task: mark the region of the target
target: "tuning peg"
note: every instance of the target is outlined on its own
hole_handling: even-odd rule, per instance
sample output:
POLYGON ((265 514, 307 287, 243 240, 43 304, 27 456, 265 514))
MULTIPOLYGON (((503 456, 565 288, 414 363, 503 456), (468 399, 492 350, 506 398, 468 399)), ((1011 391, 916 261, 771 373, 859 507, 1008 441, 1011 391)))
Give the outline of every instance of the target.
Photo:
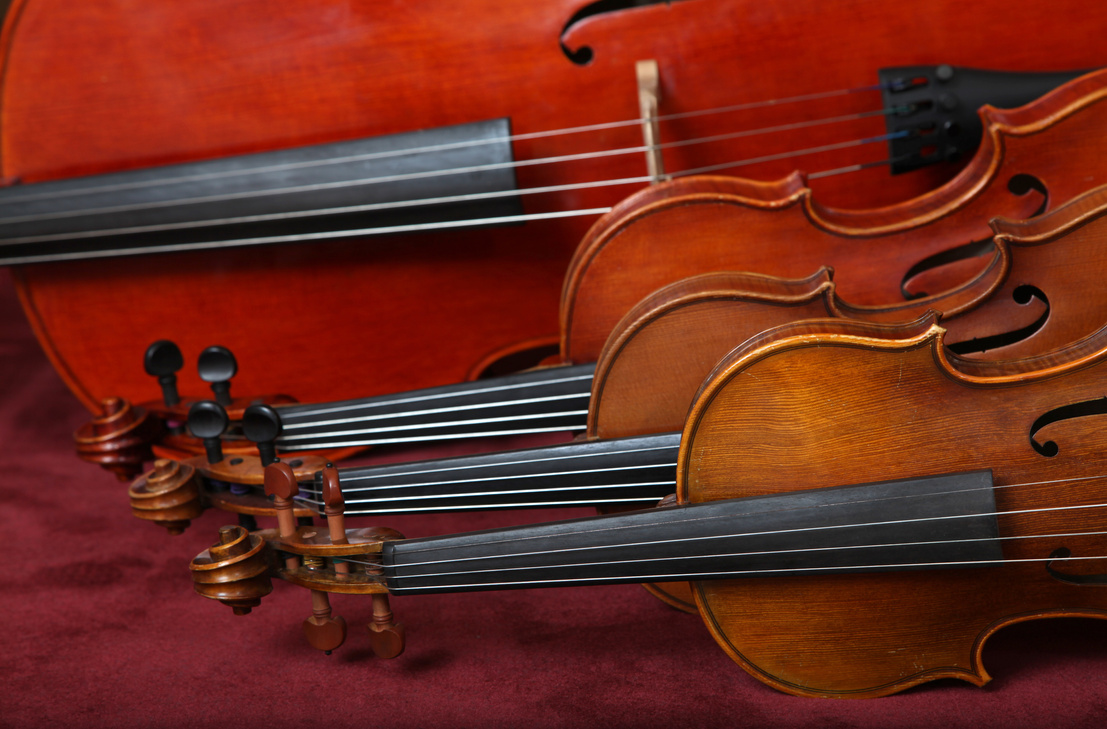
POLYGON ((182 355, 177 345, 169 340, 158 340, 151 344, 145 352, 144 363, 145 370, 148 375, 157 377, 162 390, 164 403, 168 407, 175 407, 180 400, 176 385, 177 378, 175 373, 181 369, 184 363, 182 355))
POLYGON ((200 354, 198 361, 198 372, 201 379, 210 383, 217 402, 225 407, 229 407, 231 403, 229 380, 237 373, 237 362, 229 349, 221 346, 210 346, 200 354))
POLYGON ((218 403, 211 401, 201 401, 193 404, 189 410, 188 419, 188 429, 193 436, 202 439, 206 450, 209 463, 214 464, 223 460, 221 437, 229 425, 229 419, 223 407, 218 403))
POLYGON ((277 460, 264 468, 264 487, 266 495, 273 498, 280 536, 288 537, 296 534, 296 526, 293 511, 293 498, 300 492, 293 469, 286 463, 277 460))
MULTIPOLYGON (((344 502, 339 479, 338 469, 328 462, 323 470, 315 474, 317 484, 319 488, 324 505, 324 513, 326 517, 332 544, 347 544, 344 520, 344 502)), ((344 562, 338 562, 335 567, 339 573, 348 572, 349 564, 344 562)))
POLYGON ((258 404, 247 407, 243 414, 242 423, 243 432, 248 439, 256 444, 261 458, 262 467, 267 466, 277 460, 275 442, 282 430, 282 424, 280 416, 275 409, 267 405, 258 404))
POLYGON ((341 616, 334 616, 329 602, 329 597, 326 592, 312 590, 312 596, 313 608, 312 615, 303 621, 302 625, 305 637, 314 648, 324 651, 328 655, 344 643, 347 633, 347 624, 341 616))
POLYGON ((395 622, 391 611, 387 593, 374 593, 372 599, 373 621, 368 625, 371 648, 378 657, 386 659, 395 658, 403 652, 405 645, 405 629, 403 624, 395 622))

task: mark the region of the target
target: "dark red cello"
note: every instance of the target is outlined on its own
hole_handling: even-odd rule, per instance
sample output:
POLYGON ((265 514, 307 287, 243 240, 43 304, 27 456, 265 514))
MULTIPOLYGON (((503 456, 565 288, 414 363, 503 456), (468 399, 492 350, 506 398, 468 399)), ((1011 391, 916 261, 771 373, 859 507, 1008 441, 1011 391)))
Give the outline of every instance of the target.
MULTIPOLYGON (((24 307, 44 347, 70 387, 90 408, 107 395, 143 400, 148 383, 134 353, 171 330, 188 357, 214 343, 234 343, 243 368, 239 387, 246 392, 290 391, 303 401, 371 394, 462 380, 505 356, 555 339, 557 299, 565 263, 591 219, 580 211, 602 210, 648 179, 642 152, 606 156, 611 149, 641 149, 638 123, 574 135, 545 136, 545 131, 636 119, 639 114, 634 62, 654 58, 660 66, 660 114, 668 115, 787 97, 805 102, 743 109, 725 117, 684 116, 660 128, 663 143, 799 123, 773 133, 663 150, 667 171, 676 173, 720 165, 754 177, 775 179, 798 166, 817 173, 885 160, 884 127, 879 100, 877 91, 813 97, 828 91, 872 85, 879 67, 923 63, 1002 67, 1014 70, 1090 68, 1107 60, 1099 44, 1078 42, 1051 21, 1066 12, 1091 25, 1107 20, 1107 11, 1075 1, 1043 9, 998 2, 931 4, 925 21, 905 30, 899 10, 874 1, 775 9, 744 2, 701 0, 636 7, 581 2, 427 4, 235 2, 215 10, 207 3, 80 5, 44 0, 14 2, 3 36, 2 143, 4 177, 26 183, 364 138, 494 119, 511 121, 513 159, 524 162, 576 154, 572 164, 523 165, 514 170, 519 191, 553 187, 552 199, 524 195, 522 217, 566 213, 575 216, 474 232, 362 238, 24 266, 15 272, 24 307), (268 358, 277 341, 300 353, 282 364, 268 358), (579 187, 630 179, 624 186, 579 187), (796 158, 795 150, 823 150, 796 158)), ((950 174, 937 169, 891 180, 880 165, 839 182, 833 177, 817 185, 826 204, 868 207, 916 195, 950 174)))

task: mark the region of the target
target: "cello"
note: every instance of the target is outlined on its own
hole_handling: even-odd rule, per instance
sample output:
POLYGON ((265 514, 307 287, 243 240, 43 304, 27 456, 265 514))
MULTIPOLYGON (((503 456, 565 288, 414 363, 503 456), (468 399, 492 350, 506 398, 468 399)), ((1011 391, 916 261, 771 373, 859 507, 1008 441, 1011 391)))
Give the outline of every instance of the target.
MULTIPOLYGON (((876 2, 752 12, 748 3, 702 0, 638 7, 569 1, 512 7, 485 1, 411 9, 406 3, 237 3, 224 13, 196 0, 159 8, 136 2, 90 7, 25 0, 13 4, 3 32, 3 176, 23 184, 382 136, 497 119, 511 122, 513 156, 521 161, 586 154, 579 168, 518 167, 520 190, 646 177, 641 154, 597 157, 596 152, 642 147, 633 65, 652 57, 660 68, 659 115, 685 115, 661 127, 661 144, 800 122, 773 135, 725 141, 716 147, 674 146, 664 151, 670 172, 751 159, 750 149, 769 150, 778 157, 740 168, 758 177, 775 179, 796 166, 789 150, 821 150, 804 156, 802 165, 813 172, 861 166, 847 183, 821 182, 827 204, 876 206, 930 189, 949 173, 929 170, 888 180, 882 143, 863 143, 885 134, 876 91, 819 96, 829 90, 872 86, 877 68, 903 64, 1000 65, 1014 70, 1092 67, 1104 62, 1101 48, 1040 30, 1051 27, 1044 9, 975 4, 971 14, 1004 21, 981 35, 959 2, 931 6, 929 16, 943 31, 914 38, 871 30, 898 26, 896 11, 876 2), (546 131, 633 121, 598 131, 584 142, 546 131), (688 113, 746 104, 722 123, 688 113), (758 68, 732 84, 718 82, 720 67, 758 68), (766 101, 803 98, 795 112, 766 101), (843 17, 855 42, 844 52, 843 17), (1029 28, 1037 34, 1034 45, 1020 41, 1029 28), (842 121, 815 127, 807 122, 832 118, 842 121)), ((14 271, 23 305, 41 342, 66 383, 90 409, 108 395, 140 400, 146 377, 121 354, 164 337, 170 321, 183 350, 191 352, 250 333, 235 347, 243 366, 242 387, 249 392, 292 390, 303 400, 327 400, 355 390, 364 395, 460 381, 511 355, 554 341, 562 269, 589 220, 575 217, 528 223, 524 236, 511 228, 283 245, 259 252, 243 248, 20 266, 14 271), (271 343, 283 337, 301 341, 301 356, 293 365, 265 366, 271 343), (319 329, 348 332, 359 344, 326 351, 300 337, 319 329)), ((525 215, 603 209, 625 194, 614 187, 556 191, 564 204, 525 203, 525 215)), ((1069 10, 1094 23, 1102 11, 1073 2, 1069 10)))

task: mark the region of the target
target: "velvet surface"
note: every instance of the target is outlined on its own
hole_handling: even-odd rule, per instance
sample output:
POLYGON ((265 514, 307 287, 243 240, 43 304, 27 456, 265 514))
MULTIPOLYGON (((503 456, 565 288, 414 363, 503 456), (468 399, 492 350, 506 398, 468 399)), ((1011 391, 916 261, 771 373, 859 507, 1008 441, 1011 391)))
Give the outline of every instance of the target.
MULTIPOLYGON (((1104 727, 1107 715, 1107 623, 1089 620, 1055 620, 1017 625, 999 632, 984 649, 985 664, 995 679, 983 689, 947 679, 883 699, 852 701, 805 699, 779 694, 743 672, 716 646, 698 617, 673 611, 636 586, 535 590, 393 599, 393 608, 408 630, 408 650, 392 662, 373 658, 364 630, 371 615, 368 599, 337 595, 332 604, 351 626, 347 644, 328 657, 309 648, 298 625, 310 612, 309 594, 282 582, 253 614, 242 617, 193 593, 186 563, 214 540, 218 526, 233 521, 226 515, 209 511, 179 538, 130 516, 124 484, 75 457, 70 435, 88 416, 64 387, 36 345, 5 276, 0 284, 0 494, 0 526, 4 555, 0 593, 0 727, 296 727, 308 724, 331 727, 724 727, 1104 727)), ((414 536, 580 515, 582 511, 562 510, 393 518, 386 523, 414 536)), ((448 454, 459 446, 378 455, 393 459, 448 454)))

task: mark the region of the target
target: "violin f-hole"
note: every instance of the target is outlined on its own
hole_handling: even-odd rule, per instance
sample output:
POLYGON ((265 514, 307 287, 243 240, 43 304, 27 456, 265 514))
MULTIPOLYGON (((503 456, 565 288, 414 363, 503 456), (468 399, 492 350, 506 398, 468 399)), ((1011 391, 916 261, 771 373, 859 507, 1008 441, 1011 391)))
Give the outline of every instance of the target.
POLYGON ((923 274, 938 268, 965 260, 986 255, 994 250, 994 245, 991 237, 981 240, 973 241, 951 248, 942 251, 923 259, 910 267, 902 277, 900 285, 901 292, 905 300, 911 300, 928 296, 926 291, 912 291, 910 287, 914 279, 923 274))
POLYGON ((1008 181, 1007 188, 1013 195, 1022 196, 1029 194, 1032 190, 1038 193, 1042 196, 1041 205, 1032 213, 1027 217, 1032 218, 1037 217, 1046 211, 1049 204, 1049 192, 1044 183, 1038 178, 1029 174, 1021 173, 1015 175, 1008 181))
POLYGON ((571 16, 563 28, 559 36, 559 44, 562 51, 569 60, 577 65, 584 66, 589 64, 594 58, 594 50, 589 46, 583 46, 575 50, 568 47, 565 42, 565 37, 574 25, 592 16, 617 12, 634 8, 664 3, 668 5, 679 0, 599 0, 583 7, 571 16))
POLYGON ((1107 574, 1089 575, 1073 574, 1059 571, 1052 566, 1054 561, 1067 559, 1071 557, 1071 552, 1068 548, 1062 547, 1052 552, 1045 566, 1047 573, 1055 579, 1066 584, 1081 585, 1107 585, 1107 574))
POLYGON ((1092 400, 1062 406, 1049 411, 1035 420, 1029 431, 1029 438, 1032 448, 1041 455, 1050 458, 1058 454, 1059 448, 1054 440, 1039 443, 1034 436, 1043 428, 1048 425, 1065 420, 1093 415, 1107 414, 1107 397, 1092 400))
POLYGON ((978 354, 1014 344, 1030 337, 1040 330, 1050 317, 1051 311, 1049 300, 1043 291, 1036 286, 1025 284, 1016 287, 1012 293, 1012 298, 1017 305, 1024 306, 1028 305, 1032 300, 1037 299, 1045 304, 1045 310, 1036 320, 1027 325, 1016 330, 949 344, 948 349, 958 355, 978 354))

